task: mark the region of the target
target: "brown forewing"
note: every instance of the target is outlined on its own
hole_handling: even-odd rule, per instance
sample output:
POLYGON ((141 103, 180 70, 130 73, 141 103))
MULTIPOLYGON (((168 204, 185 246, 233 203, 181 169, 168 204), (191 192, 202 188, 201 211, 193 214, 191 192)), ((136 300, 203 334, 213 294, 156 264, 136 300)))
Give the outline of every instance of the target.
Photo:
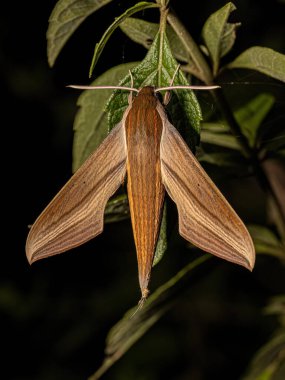
POLYGON ((156 109, 157 104, 157 100, 151 87, 144 87, 134 99, 129 113, 125 122, 127 146, 127 163, 128 193, 132 225, 137 254, 140 286, 143 297, 147 295, 147 290, 160 226, 162 205, 164 198, 164 188, 161 178, 160 151, 160 143, 162 131, 162 121, 156 109))
POLYGON ((179 232, 185 239, 204 250, 217 256, 252 270, 255 262, 255 252, 252 240, 244 224, 212 181, 203 169, 178 132, 170 123, 165 114, 163 107, 159 105, 158 108, 163 124, 163 131, 161 141, 161 158, 162 180, 168 193, 177 205, 179 216, 179 232))
POLYGON ((37 260, 63 252, 84 243, 102 232, 103 228, 104 211, 106 203, 111 196, 123 182, 126 172, 126 162, 127 156, 124 124, 121 121, 111 132, 100 146, 84 163, 55 197, 41 214, 33 225, 28 236, 26 244, 26 252, 28 260, 31 263, 37 260))

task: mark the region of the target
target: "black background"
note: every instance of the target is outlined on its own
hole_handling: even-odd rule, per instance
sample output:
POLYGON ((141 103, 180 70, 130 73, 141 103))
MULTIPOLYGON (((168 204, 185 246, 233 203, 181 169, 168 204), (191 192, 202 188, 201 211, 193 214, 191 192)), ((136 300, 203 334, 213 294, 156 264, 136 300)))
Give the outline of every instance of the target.
MULTIPOLYGON (((122 13, 133 1, 115 1, 87 19, 69 41, 52 70, 47 65, 45 36, 49 16, 56 2, 47 1, 5 2, 0 13, 1 27, 0 42, 1 92, 2 202, 3 206, 2 227, 0 297, 1 341, 1 377, 8 379, 30 379, 40 380, 59 379, 77 380, 87 378, 100 364, 103 358, 104 340, 109 329, 139 298, 136 261, 130 222, 126 221, 106 226, 103 234, 87 244, 70 252, 37 263, 30 267, 26 261, 24 248, 28 227, 71 175, 72 124, 76 109, 77 93, 65 88, 68 83, 86 83, 94 45, 114 17, 122 13)), ((235 380, 239 378, 256 349, 269 338, 277 323, 276 319, 263 315, 262 310, 270 296, 284 292, 284 270, 276 260, 265 256, 258 259, 253 275, 238 267, 215 259, 169 313, 106 375, 105 379, 177 379, 206 380, 214 378, 235 380)), ((252 45, 268 46, 285 54, 285 2, 246 0, 234 2, 238 9, 233 18, 242 22, 234 52, 229 59, 252 45)), ((142 59, 145 53, 144 49, 131 42, 118 30, 112 37, 96 68, 97 75, 116 64, 142 59)), ((190 2, 179 0, 171 2, 178 15, 200 43, 200 30, 207 17, 225 3, 201 0, 194 5, 190 2)), ((153 270, 151 288, 154 289, 173 275, 192 258, 192 252, 180 241, 178 249, 168 253, 160 265, 153 270)), ((154 9, 144 12, 145 19, 158 20, 158 15, 154 9)), ((237 206, 243 203, 238 190, 232 194, 237 206)), ((255 209, 254 221, 262 221, 263 213, 255 209)), ((284 121, 283 103, 278 108, 284 121)))

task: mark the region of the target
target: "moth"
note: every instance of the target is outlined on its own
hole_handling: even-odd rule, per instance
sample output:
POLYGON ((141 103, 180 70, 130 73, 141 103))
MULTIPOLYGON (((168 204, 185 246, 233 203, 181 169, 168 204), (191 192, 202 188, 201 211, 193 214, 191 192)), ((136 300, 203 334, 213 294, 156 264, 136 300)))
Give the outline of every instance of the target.
POLYGON ((131 219, 138 263, 139 283, 143 299, 147 298, 152 265, 160 228, 162 209, 166 191, 176 204, 179 217, 179 233, 188 241, 205 251, 246 268, 252 271, 255 260, 255 252, 251 238, 244 224, 201 166, 176 129, 169 121, 164 106, 156 96, 156 91, 161 90, 148 86, 140 89, 126 88, 137 93, 130 101, 121 121, 117 124, 97 149, 81 166, 40 215, 31 228, 26 243, 26 252, 29 263, 63 252, 80 245, 95 237, 103 231, 104 211, 107 202, 127 177, 127 189, 131 219))

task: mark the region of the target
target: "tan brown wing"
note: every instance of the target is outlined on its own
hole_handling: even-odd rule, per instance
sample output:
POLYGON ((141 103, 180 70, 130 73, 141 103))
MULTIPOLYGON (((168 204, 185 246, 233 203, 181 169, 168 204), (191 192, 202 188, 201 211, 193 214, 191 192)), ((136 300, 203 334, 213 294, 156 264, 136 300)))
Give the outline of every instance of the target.
MULTIPOLYGON (((167 191, 176 204, 178 209, 179 217, 179 232, 184 238, 200 248, 206 251, 229 261, 242 265, 248 269, 252 270, 255 260, 255 250, 250 236, 246 228, 241 220, 218 189, 203 169, 178 132, 169 122, 164 116, 161 144, 161 163, 162 179, 167 191)), ((162 108, 158 110, 162 116, 164 112, 162 108)))
POLYGON ((38 218, 32 227, 28 236, 26 244, 26 252, 28 260, 31 263, 37 260, 63 252, 79 245, 89 240, 102 232, 103 228, 104 209, 107 201, 110 197, 117 189, 123 181, 126 173, 126 160, 127 156, 125 130, 123 122, 120 122, 112 131, 97 149, 84 163, 55 197, 38 218))

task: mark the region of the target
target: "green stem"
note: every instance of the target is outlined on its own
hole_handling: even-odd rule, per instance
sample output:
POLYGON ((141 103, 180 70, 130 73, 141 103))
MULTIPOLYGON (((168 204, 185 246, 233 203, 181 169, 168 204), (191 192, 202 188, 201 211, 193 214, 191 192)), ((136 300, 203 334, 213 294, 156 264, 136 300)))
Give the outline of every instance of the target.
POLYGON ((159 67, 158 72, 158 76, 157 85, 160 86, 162 85, 162 72, 160 68, 162 67, 163 47, 164 36, 166 28, 167 20, 168 8, 164 6, 161 6, 160 9, 160 26, 159 30, 160 36, 159 58, 158 67, 159 67))
POLYGON ((161 6, 160 11, 160 31, 161 33, 165 33, 167 21, 167 16, 169 11, 167 7, 165 6, 161 6))

